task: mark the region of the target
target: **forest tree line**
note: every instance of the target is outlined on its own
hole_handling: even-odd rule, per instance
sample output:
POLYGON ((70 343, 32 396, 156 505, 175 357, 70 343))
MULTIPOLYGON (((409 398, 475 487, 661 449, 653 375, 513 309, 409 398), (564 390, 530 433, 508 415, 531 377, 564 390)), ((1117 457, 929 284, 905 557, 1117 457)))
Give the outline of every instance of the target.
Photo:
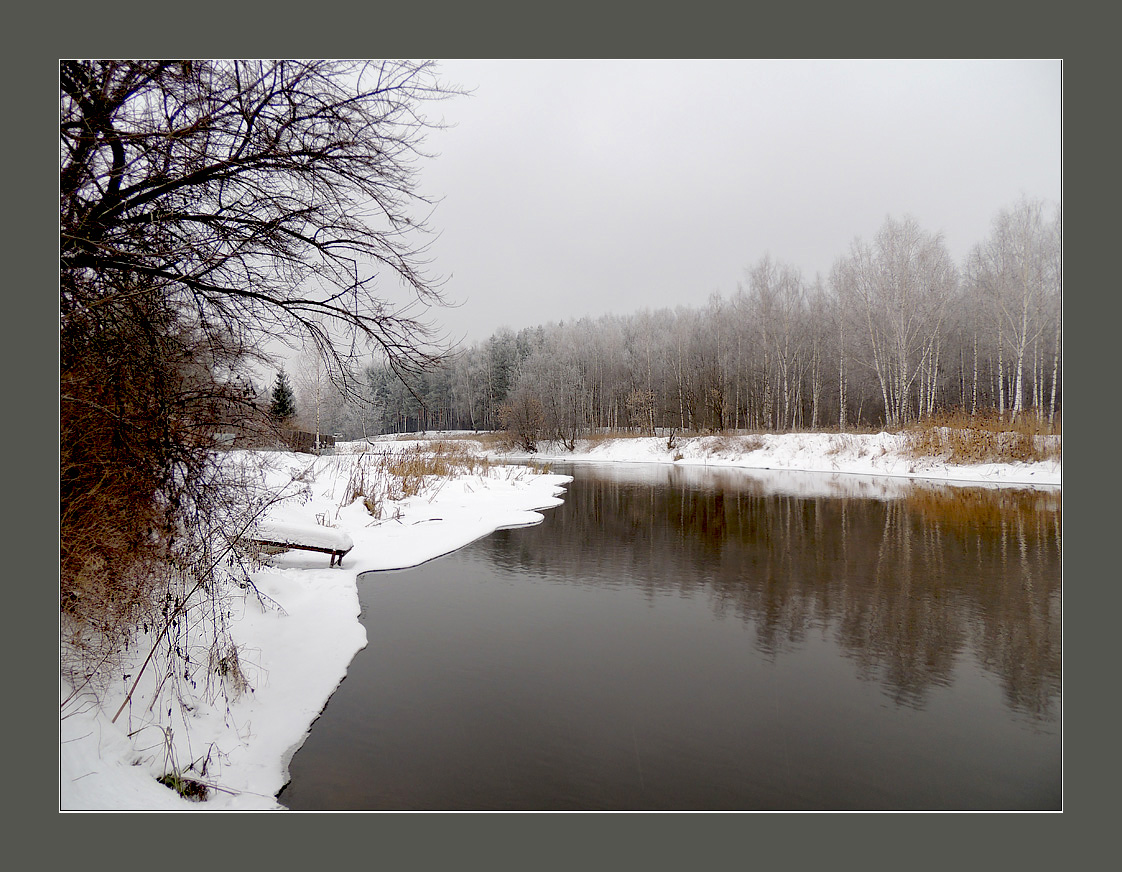
POLYGON ((489 430, 531 427, 543 438, 571 442, 593 429, 640 432, 745 429, 772 431, 897 427, 952 411, 1034 419, 1044 426, 1055 426, 1062 407, 1062 221, 1059 207, 1025 199, 995 216, 989 236, 972 249, 962 264, 954 263, 941 236, 924 230, 914 219, 887 219, 869 243, 857 238, 825 277, 805 278, 795 266, 765 255, 748 268, 732 297, 712 294, 702 306, 654 309, 511 330, 505 327, 403 382, 389 368, 371 365, 362 374, 363 398, 347 402, 333 392, 314 363, 295 381, 304 426, 355 438, 374 434, 440 430, 489 430))

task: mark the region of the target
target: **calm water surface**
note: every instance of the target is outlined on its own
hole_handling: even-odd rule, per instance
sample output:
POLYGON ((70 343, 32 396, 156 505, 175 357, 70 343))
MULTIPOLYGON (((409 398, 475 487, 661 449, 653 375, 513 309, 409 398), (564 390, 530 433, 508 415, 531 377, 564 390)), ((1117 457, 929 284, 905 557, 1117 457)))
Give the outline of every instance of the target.
POLYGON ((278 798, 291 809, 568 810, 735 810, 1060 809, 1062 804, 1061 685, 1061 492, 948 487, 860 477, 679 468, 574 465, 565 502, 536 527, 497 532, 463 550, 414 569, 363 575, 358 586, 369 640, 291 764, 291 781, 278 798))

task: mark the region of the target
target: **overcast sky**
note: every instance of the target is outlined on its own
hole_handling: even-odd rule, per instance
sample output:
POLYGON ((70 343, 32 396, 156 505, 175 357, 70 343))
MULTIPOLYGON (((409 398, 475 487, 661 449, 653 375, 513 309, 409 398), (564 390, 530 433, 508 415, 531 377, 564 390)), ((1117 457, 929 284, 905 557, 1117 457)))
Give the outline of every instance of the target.
POLYGON ((428 116, 454 126, 430 133, 425 147, 438 155, 420 165, 421 192, 442 200, 432 216, 434 268, 448 278, 446 292, 461 307, 436 313, 451 337, 482 341, 497 329, 651 308, 702 305, 712 292, 733 295, 746 272, 765 253, 799 268, 807 279, 824 276, 857 236, 870 239, 887 217, 914 216, 924 229, 942 233, 956 262, 987 235, 994 214, 1025 196, 1060 202, 1062 178, 1061 61, 522 61, 449 60, 438 63, 441 80, 475 93, 423 107, 428 116))

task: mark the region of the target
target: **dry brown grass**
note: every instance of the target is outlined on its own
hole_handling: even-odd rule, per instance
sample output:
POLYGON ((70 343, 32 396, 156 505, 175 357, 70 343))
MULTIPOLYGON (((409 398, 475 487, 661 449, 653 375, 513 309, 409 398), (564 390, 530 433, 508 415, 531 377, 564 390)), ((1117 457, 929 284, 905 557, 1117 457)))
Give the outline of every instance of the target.
POLYGON ((432 478, 452 478, 459 475, 481 473, 490 468, 490 462, 476 453, 467 444, 450 440, 441 440, 412 446, 402 451, 391 454, 387 459, 387 472, 400 480, 407 496, 418 494, 432 478))
POLYGON ((506 437, 503 433, 494 431, 484 431, 468 436, 462 436, 460 439, 476 441, 486 450, 498 450, 501 446, 505 444, 506 437))
POLYGON ((905 451, 910 458, 938 458, 944 462, 964 465, 985 463, 1034 462, 1062 459, 1062 436, 1049 434, 1047 422, 1040 422, 1027 416, 1016 422, 996 415, 974 415, 951 413, 920 422, 903 430, 905 451))
POLYGON ((858 441, 848 434, 840 433, 835 433, 830 436, 829 443, 829 447, 826 452, 827 456, 834 456, 855 450, 854 449, 858 441))
POLYGON ((748 453, 763 448, 765 444, 764 439, 758 435, 737 435, 723 433, 704 438, 704 450, 708 456, 723 455, 736 455, 748 453))
POLYGON ((372 517, 381 518, 388 504, 419 495, 439 482, 465 475, 486 474, 492 467, 491 461, 477 453, 471 443, 462 440, 440 439, 408 446, 402 449, 368 450, 356 456, 344 490, 344 506, 361 499, 372 517))

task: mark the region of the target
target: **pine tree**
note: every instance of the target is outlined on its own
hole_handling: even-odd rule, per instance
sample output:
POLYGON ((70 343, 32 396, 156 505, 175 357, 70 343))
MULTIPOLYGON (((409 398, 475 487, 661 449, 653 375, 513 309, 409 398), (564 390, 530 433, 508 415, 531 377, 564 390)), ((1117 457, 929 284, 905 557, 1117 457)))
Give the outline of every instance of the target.
POLYGON ((296 414, 294 395, 288 382, 286 374, 283 369, 277 375, 272 395, 270 413, 277 422, 285 422, 296 414))

